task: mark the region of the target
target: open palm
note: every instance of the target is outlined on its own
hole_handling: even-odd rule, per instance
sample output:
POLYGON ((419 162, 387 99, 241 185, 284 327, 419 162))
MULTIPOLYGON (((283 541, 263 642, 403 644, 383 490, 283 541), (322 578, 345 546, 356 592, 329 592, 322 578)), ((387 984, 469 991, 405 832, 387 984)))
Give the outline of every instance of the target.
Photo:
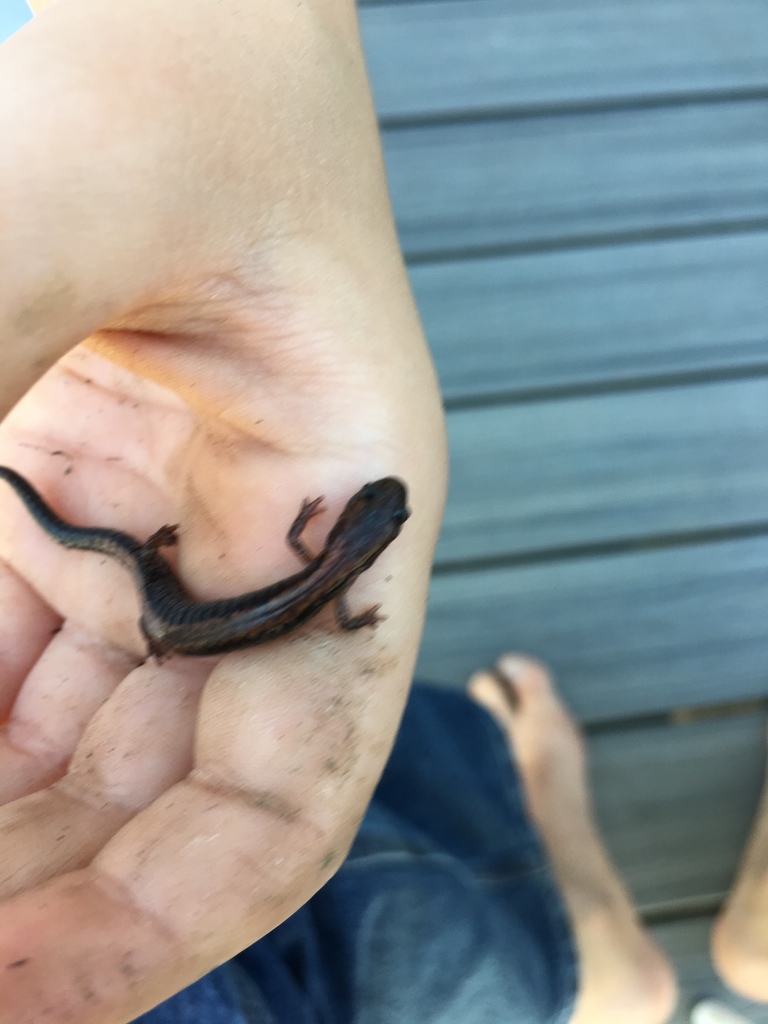
POLYGON ((0 1021, 76 1019, 82 1022, 127 1021, 255 940, 299 907, 339 867, 382 768, 407 691, 421 628, 428 571, 444 490, 442 428, 433 378, 395 244, 350 5, 329 1, 289 15, 275 4, 233 25, 225 4, 196 0, 182 17, 143 0, 112 13, 90 0, 64 0, 0 53, 0 132, 19 144, 0 168, 4 206, 0 247, 10 274, 0 288, 5 408, 55 359, 5 420, 0 432, 0 462, 24 473, 63 517, 78 524, 113 527, 143 539, 165 523, 179 523, 179 546, 168 553, 189 591, 200 599, 241 594, 296 571, 299 564, 284 539, 303 499, 324 496, 326 512, 307 526, 306 543, 317 550, 344 501, 365 482, 392 473, 406 480, 414 515, 401 536, 349 592, 352 611, 379 602, 387 619, 374 628, 342 634, 328 612, 282 641, 220 658, 149 659, 139 630, 137 592, 126 570, 102 555, 64 550, 39 530, 10 488, 0 481, 0 665, 0 700, 6 723, 0 740, 1 962, 6 965, 0 1021), (41 110, 32 133, 2 82, 41 110), (220 31, 201 68, 191 59, 215 22, 220 31), (302 54, 301 73, 283 70, 288 51, 302 54), (128 57, 147 73, 125 80, 128 57))

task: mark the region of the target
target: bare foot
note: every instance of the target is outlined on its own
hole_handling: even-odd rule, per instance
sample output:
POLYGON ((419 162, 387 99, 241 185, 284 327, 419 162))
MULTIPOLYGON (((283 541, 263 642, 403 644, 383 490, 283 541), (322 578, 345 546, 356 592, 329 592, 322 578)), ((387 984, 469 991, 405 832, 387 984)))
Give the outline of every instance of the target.
POLYGON ((641 924, 627 892, 602 843, 592 811, 584 745, 578 729, 557 696, 547 671, 539 664, 522 656, 507 655, 497 664, 496 673, 477 672, 469 681, 468 694, 494 716, 506 735, 523 782, 529 812, 549 855, 572 925, 580 966, 580 984, 572 1024, 662 1024, 673 1012, 677 996, 675 977, 669 962, 641 924))
POLYGON ((767 777, 751 835, 744 852, 736 880, 724 907, 714 925, 711 938, 711 951, 714 964, 723 981, 739 994, 754 1001, 768 1002, 768 781, 767 777))

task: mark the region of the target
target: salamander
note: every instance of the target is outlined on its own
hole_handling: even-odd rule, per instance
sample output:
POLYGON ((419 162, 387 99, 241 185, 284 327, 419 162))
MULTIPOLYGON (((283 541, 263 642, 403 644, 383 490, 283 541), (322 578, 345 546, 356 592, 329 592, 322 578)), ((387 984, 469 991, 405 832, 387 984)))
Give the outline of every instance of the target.
POLYGON ((304 501, 285 539, 305 564, 302 570, 277 582, 241 596, 210 601, 194 601, 158 549, 177 543, 177 526, 163 526, 142 543, 125 533, 107 528, 75 526, 61 519, 25 478, 12 469, 0 466, 0 477, 13 488, 42 530, 64 547, 100 552, 114 558, 131 572, 141 599, 140 626, 150 653, 160 659, 171 654, 198 655, 221 654, 274 640, 291 632, 335 599, 339 625, 346 630, 377 625, 379 605, 353 616, 347 611, 343 596, 358 575, 367 570, 394 539, 409 516, 406 487, 399 479, 390 476, 366 484, 350 498, 328 535, 322 551, 313 557, 300 538, 309 520, 322 512, 322 498, 304 501))

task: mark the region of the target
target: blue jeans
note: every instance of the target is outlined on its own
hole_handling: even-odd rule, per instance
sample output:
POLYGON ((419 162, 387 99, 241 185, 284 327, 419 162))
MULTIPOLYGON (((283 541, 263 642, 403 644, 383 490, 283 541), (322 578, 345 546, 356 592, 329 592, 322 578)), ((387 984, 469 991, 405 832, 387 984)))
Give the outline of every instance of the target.
POLYGON ((418 684, 413 689, 396 744, 348 859, 333 879, 291 918, 232 960, 140 1018, 135 1024, 563 1024, 572 1015, 577 981, 577 962, 565 911, 542 847, 525 813, 520 782, 500 730, 490 716, 463 695, 418 684))

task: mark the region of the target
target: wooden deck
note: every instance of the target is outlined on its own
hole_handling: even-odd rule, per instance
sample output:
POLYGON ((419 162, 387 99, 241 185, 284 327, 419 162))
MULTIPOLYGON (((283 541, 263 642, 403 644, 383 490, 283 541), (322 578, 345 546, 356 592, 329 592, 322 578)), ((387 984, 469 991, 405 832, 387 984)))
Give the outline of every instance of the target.
MULTIPOLYGON (((676 1021, 683 1022, 692 998, 722 995, 706 956, 709 923, 730 883, 764 776, 768 684, 768 6, 761 0, 393 0, 361 5, 363 32, 381 125, 399 231, 444 391, 452 450, 452 486, 434 574, 420 673, 453 686, 509 646, 533 652, 554 666, 563 690, 589 733, 599 816, 613 854, 654 930, 677 964, 684 990, 676 1021)), ((750 1019, 768 1023, 768 1007, 750 1008, 750 1019)))

